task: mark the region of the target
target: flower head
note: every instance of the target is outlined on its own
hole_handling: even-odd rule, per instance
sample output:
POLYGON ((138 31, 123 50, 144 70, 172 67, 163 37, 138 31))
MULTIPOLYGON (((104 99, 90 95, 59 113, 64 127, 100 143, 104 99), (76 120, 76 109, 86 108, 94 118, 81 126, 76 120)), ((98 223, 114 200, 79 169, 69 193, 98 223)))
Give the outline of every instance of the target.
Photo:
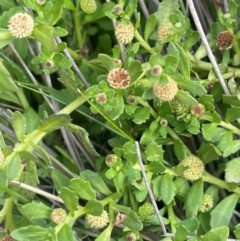
POLYGON ((126 23, 123 22, 119 23, 116 27, 115 31, 115 35, 118 41, 123 44, 127 44, 131 42, 133 40, 134 34, 134 28, 132 24, 130 23, 126 23))
POLYGON ((194 105, 191 110, 192 115, 193 115, 197 117, 202 117, 200 116, 204 115, 205 111, 205 109, 204 105, 200 104, 196 104, 198 105, 194 105))
POLYGON ((168 83, 164 84, 157 82, 153 85, 153 89, 154 93, 159 99, 159 100, 164 101, 169 101, 173 100, 178 91, 177 84, 173 79, 169 78, 168 79, 168 83))
POLYGON ((107 95, 104 93, 97 93, 99 94, 95 95, 95 99, 98 104, 103 105, 107 103, 107 95))
POLYGON ((156 65, 152 67, 151 72, 153 76, 158 77, 162 74, 162 67, 160 65, 156 65))
POLYGON ((143 221, 148 218, 148 217, 154 213, 154 208, 152 204, 153 203, 147 202, 145 203, 141 206, 140 206, 138 210, 138 214, 139 218, 143 221))
POLYGON ((114 67, 117 68, 121 68, 122 66, 122 61, 120 59, 114 58, 113 63, 114 63, 114 67))
POLYGON ((228 31, 222 31, 222 33, 221 31, 217 37, 217 39, 216 44, 219 50, 223 50, 225 49, 227 50, 231 48, 233 44, 234 38, 232 34, 228 31))
POLYGON ((91 14, 95 12, 97 8, 97 4, 96 4, 95 0, 81 0, 80 2, 80 6, 83 11, 88 14, 91 14))
POLYGON ((126 240, 129 241, 134 241, 138 240, 136 234, 132 232, 128 232, 126 236, 126 240))
POLYGON ((111 87, 115 88, 116 89, 127 89, 130 84, 130 76, 127 70, 120 68, 114 68, 108 73, 107 80, 111 87))
POLYGON ((45 4, 46 2, 46 0, 36 0, 36 3, 41 6, 45 4))
POLYGON ((8 29, 12 35, 13 36, 16 38, 23 38, 28 37, 32 33, 34 26, 34 21, 32 17, 29 14, 20 12, 13 15, 10 19, 8 23, 8 29))
POLYGON ((204 164, 201 159, 193 155, 190 155, 181 161, 179 165, 187 168, 182 173, 182 175, 183 177, 188 180, 193 181, 200 179, 203 175, 204 169, 204 164))
POLYGON ((51 214, 51 220, 55 223, 57 224, 62 223, 64 222, 67 216, 67 214, 65 210, 61 208, 57 208, 53 210, 51 214))
POLYGON ((169 22, 162 24, 158 29, 158 38, 159 42, 164 43, 165 43, 168 36, 172 34, 171 29, 173 26, 171 22, 169 22))
POLYGON ((123 13, 123 9, 121 5, 118 4, 114 6, 113 11, 116 15, 121 15, 123 13))
POLYGON ((127 97, 126 102, 131 105, 135 105, 137 102, 137 98, 135 96, 131 95, 130 95, 128 96, 127 97))
POLYGON ((206 194, 204 194, 201 205, 199 209, 199 211, 205 213, 203 212, 207 212, 211 210, 213 206, 213 199, 210 195, 206 194))
POLYGON ((104 209, 102 213, 100 216, 96 216, 89 214, 86 215, 86 220, 90 227, 96 229, 100 229, 104 227, 109 223, 109 219, 108 214, 104 209))
POLYGON ((105 160, 105 162, 108 167, 112 167, 117 163, 118 159, 117 155, 113 154, 111 154, 107 156, 105 160))

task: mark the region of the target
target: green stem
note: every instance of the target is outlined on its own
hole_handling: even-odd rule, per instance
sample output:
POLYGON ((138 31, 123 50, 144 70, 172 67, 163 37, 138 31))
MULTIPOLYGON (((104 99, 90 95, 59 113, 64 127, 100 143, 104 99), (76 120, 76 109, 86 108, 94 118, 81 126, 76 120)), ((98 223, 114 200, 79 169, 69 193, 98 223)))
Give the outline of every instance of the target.
POLYGON ((172 204, 171 202, 168 206, 167 204, 168 218, 170 222, 171 227, 171 231, 174 235, 176 232, 176 221, 174 212, 173 211, 172 204))
POLYGON ((240 194, 240 187, 238 187, 234 189, 232 189, 229 185, 229 184, 222 180, 217 178, 216 177, 212 175, 207 172, 204 172, 203 179, 205 182, 209 182, 207 183, 213 184, 220 188, 225 189, 229 191, 235 192, 236 194, 240 194))
POLYGON ((75 31, 76 35, 79 48, 80 50, 83 46, 83 41, 81 33, 82 30, 80 22, 80 2, 81 1, 77 0, 76 7, 74 14, 74 21, 75 31))
POLYGON ((26 98, 22 87, 18 87, 18 91, 16 93, 24 110, 27 110, 25 109, 29 108, 29 104, 26 98))
POLYGON ((140 45, 146 49, 149 53, 153 54, 155 53, 149 45, 142 37, 136 29, 134 32, 134 34, 135 38, 139 41, 140 45))
POLYGON ((13 201, 13 197, 11 197, 7 199, 6 198, 3 209, 1 211, 1 215, 5 216, 5 229, 8 233, 9 230, 10 232, 14 230, 15 228, 12 217, 12 209, 13 201))

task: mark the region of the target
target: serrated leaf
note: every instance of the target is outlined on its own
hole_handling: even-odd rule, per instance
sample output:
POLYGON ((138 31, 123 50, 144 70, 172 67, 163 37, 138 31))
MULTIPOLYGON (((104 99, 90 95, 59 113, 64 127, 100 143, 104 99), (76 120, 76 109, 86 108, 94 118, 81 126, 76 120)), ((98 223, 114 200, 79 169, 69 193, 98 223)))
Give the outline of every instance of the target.
POLYGON ((182 103, 186 105, 194 105, 198 104, 197 100, 191 96, 188 92, 180 90, 179 89, 176 95, 176 98, 182 103))
POLYGON ((58 129, 69 124, 70 124, 71 120, 70 116, 66 114, 55 114, 57 115, 53 115, 45 119, 41 120, 40 125, 39 123, 38 129, 44 132, 50 132, 58 129))
POLYGON ((168 1, 170 0, 165 0, 160 3, 159 2, 157 13, 156 11, 156 16, 158 23, 159 24, 163 24, 169 21, 169 15, 175 10, 179 8, 178 1, 176 0, 168 1))
POLYGON ((225 173, 225 181, 228 182, 236 183, 240 183, 240 158, 236 158, 232 159, 233 160, 227 162, 226 164, 225 173))
POLYGON ((147 147, 145 151, 146 157, 147 160, 150 161, 154 161, 163 162, 163 156, 164 152, 162 148, 162 145, 159 145, 155 142, 151 142, 153 143, 150 143, 147 147))
POLYGON ((169 174, 164 174, 161 180, 160 191, 160 195, 163 201, 166 205, 170 204, 170 203, 173 199, 175 195, 175 186, 173 181, 169 174))
POLYGON ((228 144, 229 147, 224 151, 223 156, 224 157, 228 157, 230 155, 236 153, 239 149, 240 151, 240 140, 233 140, 230 145, 228 144))
POLYGON ((21 112, 17 111, 16 110, 13 114, 12 119, 12 125, 14 129, 16 135, 18 139, 18 140, 22 142, 24 140, 26 125, 26 120, 24 116, 21 112))
POLYGON ((144 40, 147 41, 150 35, 153 31, 155 27, 156 23, 156 16, 154 15, 150 15, 147 19, 145 27, 144 36, 144 40))
POLYGON ((146 145, 152 142, 154 142, 159 135, 159 129, 160 128, 153 130, 155 131, 148 130, 150 129, 145 130, 140 140, 140 144, 142 145, 146 145))
POLYGON ((26 215, 31 219, 50 219, 51 213, 52 213, 52 209, 45 205, 41 202, 37 202, 33 201, 33 202, 26 204, 22 207, 23 210, 25 214, 26 215))
POLYGON ((214 160, 218 160, 222 153, 221 153, 219 149, 214 146, 213 144, 209 143, 205 143, 203 142, 200 147, 200 148, 197 152, 198 155, 201 159, 206 164, 214 160))
POLYGON ((236 205, 239 198, 239 195, 235 194, 231 194, 225 198, 220 202, 217 205, 211 212, 210 214, 211 216, 210 222, 211 228, 215 228, 223 226, 228 226, 234 211, 236 205))
POLYGON ((185 241, 187 238, 188 233, 189 235, 189 230, 184 226, 183 225, 179 225, 176 230, 175 239, 175 241, 185 241))
POLYGON ((89 181, 86 181, 81 178, 75 178, 71 179, 69 187, 82 199, 89 200, 96 199, 96 194, 94 190, 91 186, 89 181))
POLYGON ((174 152, 177 158, 180 160, 184 159, 186 157, 187 151, 186 146, 181 142, 179 140, 175 140, 174 143, 174 152))
POLYGON ((206 89, 202 86, 202 84, 196 81, 186 80, 182 81, 179 81, 177 82, 179 86, 181 86, 184 90, 188 91, 194 96, 202 96, 206 94, 207 93, 206 89))
POLYGON ((225 116, 225 121, 228 123, 232 122, 238 119, 239 117, 240 119, 240 107, 230 107, 232 108, 228 108, 225 116))
POLYGON ((225 226, 221 226, 223 227, 220 227, 212 229, 204 235, 200 237, 199 241, 226 241, 228 239, 229 233, 229 228, 225 226))
POLYGON ((105 68, 109 71, 114 68, 114 64, 113 59, 106 54, 99 54, 98 57, 98 59, 104 67, 105 68))
POLYGON ((103 212, 103 208, 104 208, 103 204, 99 201, 95 200, 89 200, 85 206, 84 209, 86 212, 86 213, 96 216, 100 216, 103 212))
POLYGON ((136 109, 133 120, 134 123, 139 124, 145 123, 149 118, 150 116, 150 108, 148 107, 143 107, 136 109))
POLYGON ((94 189, 103 194, 107 196, 111 194, 113 192, 111 192, 106 184, 102 178, 99 174, 93 171, 89 170, 85 170, 80 173, 81 177, 90 182, 94 189))
POLYGON ((62 200, 63 200, 65 205, 70 212, 71 212, 75 211, 78 205, 78 202, 79 200, 74 191, 73 191, 66 187, 62 187, 60 190, 60 195, 59 195, 62 200))
POLYGON ((119 94, 116 94, 116 95, 113 100, 112 107, 113 105, 113 109, 109 112, 108 111, 107 115, 110 119, 115 120, 124 112, 124 103, 123 96, 119 94))
POLYGON ((164 172, 166 168, 165 167, 161 162, 157 161, 151 161, 153 162, 149 162, 151 163, 145 166, 146 171, 148 171, 155 174, 163 173, 164 172))
POLYGON ((82 140, 83 144, 87 151, 89 151, 92 155, 96 156, 100 156, 99 155, 95 150, 94 147, 91 142, 89 138, 89 135, 87 131, 83 128, 73 124, 69 124, 68 126, 67 124, 67 128, 74 133, 79 136, 80 139, 82 140))
POLYGON ((199 208, 202 202, 203 192, 203 182, 200 178, 200 180, 196 181, 191 187, 188 192, 186 198, 184 205, 186 210, 186 216, 189 217, 194 217, 197 215, 198 211, 199 208))

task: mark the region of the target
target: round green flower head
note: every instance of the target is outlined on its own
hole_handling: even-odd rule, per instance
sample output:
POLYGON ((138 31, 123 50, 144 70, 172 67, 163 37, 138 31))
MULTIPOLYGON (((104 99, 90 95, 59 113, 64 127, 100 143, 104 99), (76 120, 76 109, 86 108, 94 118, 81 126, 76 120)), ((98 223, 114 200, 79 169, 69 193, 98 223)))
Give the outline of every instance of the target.
POLYGON ((99 105, 103 105, 107 103, 107 95, 104 93, 97 93, 99 94, 95 95, 95 99, 96 101, 99 105))
POLYGON ((138 210, 138 214, 139 218, 143 221, 146 219, 155 212, 154 208, 152 204, 153 203, 147 202, 145 203, 141 206, 140 206, 138 210))
POLYGON ((83 11, 88 14, 91 14, 95 12, 97 8, 97 4, 96 4, 95 0, 81 0, 80 2, 80 6, 83 11))
POLYGON ((213 205, 213 199, 210 195, 206 194, 204 194, 201 205, 199 209, 199 211, 204 213, 210 211, 212 209, 213 205))
POLYGON ((51 220, 55 223, 57 224, 62 223, 66 220, 67 214, 65 210, 61 208, 57 208, 53 210, 51 214, 51 220))
POLYGON ((203 175, 204 171, 204 164, 201 159, 193 155, 192 154, 181 161, 179 165, 187 168, 182 173, 182 175, 183 177, 188 180, 193 181, 200 179, 203 175))
POLYGON ((29 14, 20 12, 15 14, 10 18, 10 19, 8 23, 8 29, 12 36, 16 38, 24 38, 30 36, 33 30, 34 26, 34 21, 32 17, 29 14))
POLYGON ((116 27, 115 31, 115 35, 118 41, 123 44, 127 44, 131 42, 132 42, 134 35, 134 25, 133 27, 132 23, 128 23, 120 22, 116 27))
POLYGON ((106 226, 109 222, 109 218, 108 214, 104 209, 103 212, 100 216, 96 216, 89 214, 86 215, 86 220, 90 227, 96 229, 100 229, 106 226))

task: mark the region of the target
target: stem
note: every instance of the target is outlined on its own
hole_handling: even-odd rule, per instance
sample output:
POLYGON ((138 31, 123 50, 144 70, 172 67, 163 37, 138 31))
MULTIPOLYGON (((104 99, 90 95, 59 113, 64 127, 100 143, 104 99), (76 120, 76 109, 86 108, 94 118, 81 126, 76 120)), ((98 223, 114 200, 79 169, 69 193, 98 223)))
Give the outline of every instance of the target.
POLYGON ((23 88, 22 87, 18 87, 18 91, 16 93, 19 99, 24 110, 27 110, 25 109, 29 108, 29 104, 24 94, 23 88))
POLYGON ((175 234, 176 232, 176 221, 172 206, 172 204, 171 202, 168 206, 167 204, 168 218, 170 222, 171 228, 171 232, 175 234))
POLYGON ((10 232, 14 230, 15 228, 12 217, 12 209, 13 201, 13 197, 9 197, 11 198, 6 199, 6 201, 5 201, 3 209, 1 211, 1 215, 5 216, 5 229, 6 231, 10 231, 10 232))
POLYGON ((142 47, 144 47, 149 53, 153 54, 155 53, 152 49, 146 41, 145 43, 145 41, 136 29, 134 32, 135 39, 136 38, 138 40, 142 47))
POLYGON ((83 46, 83 41, 81 33, 81 25, 79 19, 80 21, 79 15, 80 17, 80 9, 79 2, 80 4, 79 0, 77 0, 76 5, 75 11, 74 14, 74 21, 75 31, 77 38, 77 40, 79 48, 80 50, 83 46))

